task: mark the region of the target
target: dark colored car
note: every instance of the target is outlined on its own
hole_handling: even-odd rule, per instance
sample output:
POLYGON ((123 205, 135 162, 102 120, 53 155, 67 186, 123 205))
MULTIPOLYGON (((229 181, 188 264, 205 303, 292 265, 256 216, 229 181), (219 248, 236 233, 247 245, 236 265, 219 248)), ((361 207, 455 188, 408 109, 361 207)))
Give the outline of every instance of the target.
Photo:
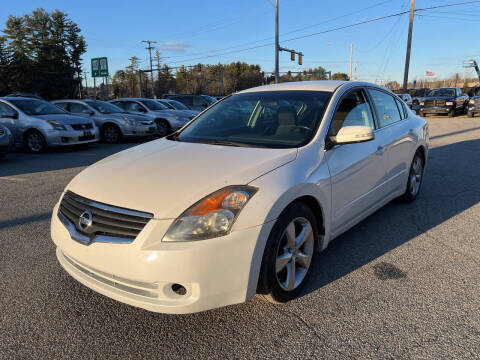
POLYGON ((169 99, 178 101, 182 103, 192 110, 196 110, 201 111, 208 107, 217 100, 205 95, 199 95, 177 94, 165 94, 163 99, 169 99))
POLYGON ((420 107, 418 111, 421 116, 425 116, 427 114, 446 114, 450 117, 454 117, 458 113, 466 113, 467 107, 469 100, 468 95, 464 94, 460 88, 456 87, 447 87, 445 88, 440 88, 432 90, 424 99, 420 104, 420 107))
POLYGON ((468 106, 467 113, 468 117, 474 117, 475 113, 480 113, 480 87, 476 87, 471 90, 472 95, 469 101, 468 106))

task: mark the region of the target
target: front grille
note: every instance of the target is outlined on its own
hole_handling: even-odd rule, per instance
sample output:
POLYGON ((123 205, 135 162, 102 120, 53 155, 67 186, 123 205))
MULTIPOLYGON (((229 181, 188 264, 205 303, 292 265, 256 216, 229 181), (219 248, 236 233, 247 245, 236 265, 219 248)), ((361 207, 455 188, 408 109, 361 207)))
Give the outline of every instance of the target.
POLYGON ((91 123, 88 123, 84 124, 72 124, 71 127, 75 130, 88 130, 93 128, 93 125, 91 123))
POLYGON ((425 102, 425 106, 445 106, 445 100, 438 99, 436 100, 426 100, 425 102))
POLYGON ((95 241, 95 237, 102 236, 104 241, 104 237, 112 237, 112 242, 116 242, 113 238, 121 238, 133 241, 153 216, 152 214, 112 206, 96 202, 80 196, 68 190, 64 196, 60 204, 59 211, 62 214, 71 222, 77 232, 86 236, 95 241), (81 228, 79 224, 80 216, 88 211, 91 212, 92 225, 81 228))

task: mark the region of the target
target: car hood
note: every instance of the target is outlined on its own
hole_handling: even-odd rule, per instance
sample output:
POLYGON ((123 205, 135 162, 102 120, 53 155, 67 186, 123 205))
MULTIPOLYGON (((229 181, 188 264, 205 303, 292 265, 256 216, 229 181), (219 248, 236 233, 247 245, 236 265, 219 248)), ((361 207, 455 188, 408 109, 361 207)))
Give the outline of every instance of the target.
POLYGON ((88 124, 92 122, 92 120, 84 117, 82 116, 73 115, 69 114, 48 114, 44 115, 33 115, 33 117, 38 118, 45 120, 54 120, 62 123, 67 125, 76 124, 88 124))
POLYGON ((121 152, 106 158, 85 169, 72 180, 66 189, 95 201, 130 209, 153 213, 155 218, 162 219, 176 218, 190 206, 212 192, 229 185, 243 185, 295 159, 297 155, 297 149, 276 149, 235 147, 170 141, 166 139, 160 139, 121 152))

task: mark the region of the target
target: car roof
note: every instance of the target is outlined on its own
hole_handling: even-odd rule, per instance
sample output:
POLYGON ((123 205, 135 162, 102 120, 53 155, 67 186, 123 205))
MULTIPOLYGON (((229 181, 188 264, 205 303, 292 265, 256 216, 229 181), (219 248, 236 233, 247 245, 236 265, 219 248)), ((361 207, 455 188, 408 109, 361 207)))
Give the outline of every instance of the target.
POLYGON ((287 82, 277 84, 267 85, 247 89, 237 93, 244 93, 264 91, 290 91, 288 90, 297 91, 321 91, 334 92, 338 88, 343 85, 347 83, 353 83, 348 81, 323 80, 319 80, 315 81, 309 81, 287 82))
POLYGON ((27 97, 17 96, 11 97, 13 96, 6 96, 4 97, 0 97, 0 99, 2 99, 7 101, 14 100, 26 100, 35 101, 33 100, 42 101, 47 101, 39 98, 27 97))

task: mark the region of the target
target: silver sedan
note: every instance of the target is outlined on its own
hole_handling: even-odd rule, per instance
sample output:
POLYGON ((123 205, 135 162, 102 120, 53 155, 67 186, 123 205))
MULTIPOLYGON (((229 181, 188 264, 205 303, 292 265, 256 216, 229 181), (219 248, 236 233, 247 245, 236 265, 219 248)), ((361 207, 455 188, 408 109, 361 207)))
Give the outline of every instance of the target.
POLYGON ((20 147, 27 147, 29 151, 37 153, 43 151, 48 147, 86 144, 95 142, 99 140, 99 131, 93 121, 80 116, 76 116, 69 114, 50 103, 42 100, 32 98, 12 97, 4 97, 0 99, 0 124, 8 128, 13 135, 15 144, 20 147))
POLYGON ((9 129, 4 126, 0 125, 0 158, 4 157, 8 152, 12 151, 14 147, 14 143, 13 136, 9 129))
POLYGON ((102 139, 108 143, 118 143, 122 138, 135 137, 142 137, 154 135, 156 132, 156 126, 152 119, 144 115, 132 114, 127 113, 122 109, 115 105, 104 101, 82 100, 58 100, 51 103, 71 113, 93 119, 99 128, 102 139))

